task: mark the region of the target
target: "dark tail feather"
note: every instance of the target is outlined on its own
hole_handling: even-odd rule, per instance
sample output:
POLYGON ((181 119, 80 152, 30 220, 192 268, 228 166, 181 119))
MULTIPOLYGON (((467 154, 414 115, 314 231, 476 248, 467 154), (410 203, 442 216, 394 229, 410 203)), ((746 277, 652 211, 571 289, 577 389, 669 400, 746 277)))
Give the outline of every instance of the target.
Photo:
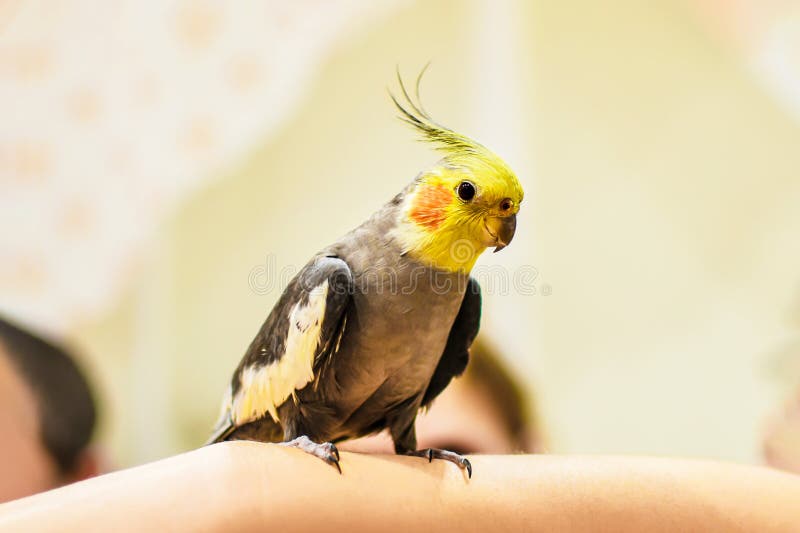
POLYGON ((222 418, 214 429, 212 434, 204 444, 205 446, 226 440, 236 429, 232 421, 229 416, 228 418, 222 418))

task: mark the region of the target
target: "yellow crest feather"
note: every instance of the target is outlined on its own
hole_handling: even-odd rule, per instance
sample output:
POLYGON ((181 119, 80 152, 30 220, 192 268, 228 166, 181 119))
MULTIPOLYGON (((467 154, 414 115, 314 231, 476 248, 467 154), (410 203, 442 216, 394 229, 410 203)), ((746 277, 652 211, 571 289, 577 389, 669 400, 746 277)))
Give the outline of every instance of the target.
POLYGON ((421 79, 427 68, 427 64, 416 80, 415 99, 410 96, 398 70, 397 74, 402 100, 389 93, 400 114, 399 118, 420 132, 423 141, 432 144, 436 150, 445 154, 442 160, 417 176, 415 187, 406 196, 400 220, 395 232, 405 251, 418 259, 450 271, 469 272, 480 254, 487 246, 486 217, 497 216, 500 203, 505 200, 513 201, 515 215, 523 198, 522 188, 514 173, 503 160, 483 145, 436 122, 421 104, 419 93, 421 79), (478 191, 474 202, 459 200, 456 190, 464 180, 470 181, 478 191))
POLYGON ((420 94, 420 85, 422 78, 430 64, 429 62, 422 70, 416 79, 415 90, 415 99, 411 97, 398 69, 397 77, 403 99, 402 104, 390 90, 389 95, 400 113, 399 119, 409 124, 422 134, 422 140, 433 144, 435 149, 445 154, 445 162, 455 165, 473 168, 477 166, 486 166, 497 172, 514 174, 501 159, 486 147, 465 135, 458 133, 435 121, 421 103, 420 94))

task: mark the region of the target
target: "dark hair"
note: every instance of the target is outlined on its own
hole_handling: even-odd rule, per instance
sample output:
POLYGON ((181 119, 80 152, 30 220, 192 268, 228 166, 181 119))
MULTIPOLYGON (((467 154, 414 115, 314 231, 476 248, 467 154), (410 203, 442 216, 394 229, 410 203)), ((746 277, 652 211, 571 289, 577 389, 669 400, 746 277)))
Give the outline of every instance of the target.
POLYGON ((526 389, 504 363, 500 354, 484 337, 479 336, 470 348, 470 361, 464 376, 467 381, 475 385, 482 386, 489 394, 506 431, 517 451, 528 452, 544 452, 544 437, 530 390, 526 389))
POLYGON ((68 352, 63 348, 5 320, 0 317, 0 342, 11 362, 31 389, 36 399, 40 422, 42 442, 64 475, 73 470, 81 453, 90 441, 96 420, 95 404, 87 381, 68 352))

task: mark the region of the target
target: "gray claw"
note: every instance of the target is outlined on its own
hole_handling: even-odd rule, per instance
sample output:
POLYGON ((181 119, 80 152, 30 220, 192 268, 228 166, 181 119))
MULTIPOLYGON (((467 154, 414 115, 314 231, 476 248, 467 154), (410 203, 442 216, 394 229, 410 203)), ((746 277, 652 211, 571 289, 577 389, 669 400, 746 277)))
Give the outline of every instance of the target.
POLYGON ((323 443, 316 443, 306 436, 301 436, 289 441, 279 444, 283 446, 297 448, 317 457, 321 459, 327 463, 336 467, 340 474, 342 473, 341 467, 339 463, 339 454, 338 450, 334 444, 329 442, 323 443))
POLYGON ((337 461, 337 463, 340 459, 340 455, 337 447, 332 443, 330 443, 330 448, 332 453, 337 461))
POLYGON ((434 459, 439 459, 446 460, 455 464, 467 471, 468 477, 471 480, 472 472, 472 466, 469 460, 459 454, 450 451, 431 448, 420 450, 406 452, 407 455, 427 458, 430 463, 434 459))
POLYGON ((327 463, 332 465, 336 467, 339 473, 342 474, 341 465, 340 467, 339 460, 334 456, 332 455, 324 459, 327 463))

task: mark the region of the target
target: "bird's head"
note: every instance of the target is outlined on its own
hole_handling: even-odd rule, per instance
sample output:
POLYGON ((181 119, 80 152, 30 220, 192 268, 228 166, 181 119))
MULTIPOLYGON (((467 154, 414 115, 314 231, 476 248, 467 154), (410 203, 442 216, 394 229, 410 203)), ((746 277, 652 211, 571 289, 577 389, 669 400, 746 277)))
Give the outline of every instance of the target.
POLYGON ((507 246, 513 238, 516 227, 516 216, 523 198, 523 190, 516 176, 503 160, 487 148, 471 139, 436 123, 419 102, 419 79, 417 80, 416 103, 412 100, 400 78, 400 85, 405 101, 402 105, 392 94, 392 99, 401 113, 400 118, 415 127, 422 135, 423 141, 432 143, 436 149, 444 153, 444 158, 431 168, 421 173, 403 199, 398 227, 398 236, 406 253, 424 262, 449 271, 469 272, 480 254, 488 247, 494 247, 496 252, 507 246))

